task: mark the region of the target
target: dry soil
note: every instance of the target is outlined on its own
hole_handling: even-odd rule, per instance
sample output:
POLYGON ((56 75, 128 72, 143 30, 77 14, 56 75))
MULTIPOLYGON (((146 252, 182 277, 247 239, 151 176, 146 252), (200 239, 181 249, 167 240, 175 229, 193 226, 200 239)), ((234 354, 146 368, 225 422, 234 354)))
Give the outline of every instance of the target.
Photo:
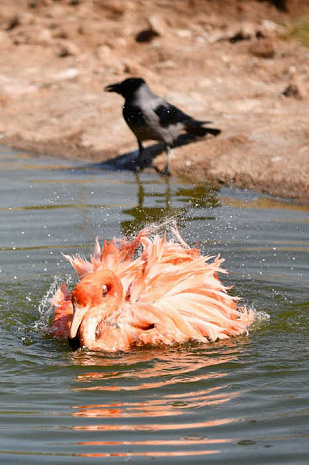
MULTIPOLYGON (((218 137, 210 136, 172 149, 171 173, 197 183, 203 182, 233 184, 305 202, 309 201, 309 119, 308 103, 309 51, 299 41, 287 38, 288 25, 297 16, 306 14, 307 1, 202 0, 14 0, 0 0, 0 143, 39 153, 97 162, 109 161, 119 167, 129 166, 137 146, 135 138, 122 119, 122 99, 119 95, 103 92, 104 86, 131 76, 142 76, 154 91, 194 117, 214 121, 213 126, 223 130, 218 137)), ((166 157, 160 153, 151 162, 162 169, 166 157)))

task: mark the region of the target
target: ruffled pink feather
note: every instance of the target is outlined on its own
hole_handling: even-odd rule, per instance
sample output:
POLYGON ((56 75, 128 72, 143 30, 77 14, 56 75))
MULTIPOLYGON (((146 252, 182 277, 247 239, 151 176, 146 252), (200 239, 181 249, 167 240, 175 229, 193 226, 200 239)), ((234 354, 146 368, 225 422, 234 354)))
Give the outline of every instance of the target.
MULTIPOLYGON (((218 273, 227 273, 220 267, 224 259, 202 256, 197 248, 191 248, 184 242, 176 228, 172 230, 174 238, 167 240, 166 235, 152 234, 153 228, 145 228, 131 241, 115 239, 109 242, 104 241, 102 252, 97 238, 90 262, 78 256, 73 257, 64 255, 70 262, 81 279, 87 274, 106 269, 113 271, 122 284, 124 291, 124 299, 122 305, 114 311, 108 322, 101 321, 96 335, 98 350, 127 350, 132 346, 148 344, 169 344, 191 340, 206 342, 224 339, 245 333, 254 319, 253 311, 237 305, 239 299, 228 294, 228 289, 218 280, 218 273), (141 253, 136 254, 141 246, 141 253)), ((52 330, 57 336, 67 336, 73 312, 70 293, 63 284, 51 301, 55 309, 55 314, 52 330)))

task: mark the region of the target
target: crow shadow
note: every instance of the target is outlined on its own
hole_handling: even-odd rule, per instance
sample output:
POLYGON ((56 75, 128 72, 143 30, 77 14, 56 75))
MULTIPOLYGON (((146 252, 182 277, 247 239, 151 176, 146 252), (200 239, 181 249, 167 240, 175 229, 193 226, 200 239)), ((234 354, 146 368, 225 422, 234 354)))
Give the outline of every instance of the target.
MULTIPOLYGON (((135 150, 130 152, 125 153, 116 157, 100 163, 97 163, 93 165, 99 169, 108 169, 123 170, 136 171, 138 168, 143 170, 143 169, 151 167, 157 170, 152 164, 154 159, 163 152, 165 151, 165 144, 160 142, 161 143, 156 143, 144 148, 143 155, 138 167, 136 163, 139 152, 139 150, 135 150)), ((201 138, 194 135, 185 133, 185 134, 180 135, 174 143, 171 148, 187 145, 201 139, 201 138)), ((209 127, 209 134, 214 134, 210 131, 215 131, 209 127)), ((206 136, 207 134, 207 128, 203 128, 206 130, 206 136)), ((217 135, 222 131, 219 130, 217 135)))

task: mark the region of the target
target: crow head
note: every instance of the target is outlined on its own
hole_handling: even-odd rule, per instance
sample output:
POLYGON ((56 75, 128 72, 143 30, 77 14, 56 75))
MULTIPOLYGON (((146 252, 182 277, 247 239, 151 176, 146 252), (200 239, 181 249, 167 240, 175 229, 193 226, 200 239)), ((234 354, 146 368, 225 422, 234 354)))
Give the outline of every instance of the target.
POLYGON ((121 95, 125 98, 129 98, 134 95, 137 90, 142 86, 146 84, 143 78, 129 78, 121 82, 113 84, 107 86, 104 90, 108 92, 115 92, 121 95))

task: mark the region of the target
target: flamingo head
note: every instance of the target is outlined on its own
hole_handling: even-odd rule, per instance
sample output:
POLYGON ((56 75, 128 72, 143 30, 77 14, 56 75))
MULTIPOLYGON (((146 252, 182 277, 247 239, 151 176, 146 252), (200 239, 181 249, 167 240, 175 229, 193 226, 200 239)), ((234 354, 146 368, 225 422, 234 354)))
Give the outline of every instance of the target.
POLYGON ((123 298, 123 288, 121 282, 114 272, 106 270, 100 270, 90 273, 83 277, 72 292, 72 303, 74 311, 69 334, 69 339, 75 339, 78 333, 85 333, 79 334, 79 338, 85 342, 89 335, 95 339, 95 331, 99 324, 112 314, 121 305, 123 298))

